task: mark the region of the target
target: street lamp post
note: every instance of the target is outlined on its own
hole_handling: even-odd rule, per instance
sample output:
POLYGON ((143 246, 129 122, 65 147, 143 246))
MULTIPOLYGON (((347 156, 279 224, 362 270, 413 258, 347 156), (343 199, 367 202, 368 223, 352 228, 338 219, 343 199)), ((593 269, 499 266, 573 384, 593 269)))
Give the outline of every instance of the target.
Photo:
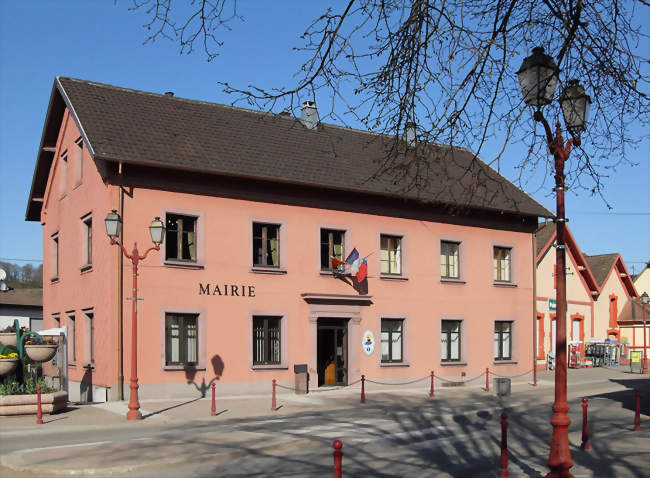
POLYGON ((649 301, 649 297, 647 292, 645 292, 641 295, 641 299, 643 311, 643 347, 642 370, 642 374, 648 374, 648 369, 646 352, 647 348, 646 329, 646 325, 647 309, 649 301))
POLYGON ((526 105, 535 107, 534 120, 543 124, 549 149, 554 157, 556 204, 556 253, 557 275, 556 301, 557 305, 556 332, 555 397, 553 408, 554 414, 550 422, 554 426, 548 464, 551 471, 547 474, 547 478, 560 477, 573 477, 569 471, 573 464, 570 454, 568 435, 568 428, 571 422, 568 416, 567 389, 566 322, 566 279, 565 256, 565 205, 564 201, 565 183, 564 167, 573 145, 580 146, 580 137, 576 135, 585 130, 585 122, 591 100, 576 80, 571 80, 559 99, 567 128, 573 137, 565 144, 562 137, 560 121, 556 123, 555 138, 541 111, 541 107, 550 103, 553 99, 558 80, 559 70, 551 57, 545 54, 542 47, 533 48, 533 54, 525 58, 521 67, 517 74, 526 105))
POLYGON ((138 266, 139 262, 145 259, 152 250, 160 250, 165 228, 159 217, 155 218, 149 227, 151 238, 154 246, 145 251, 144 255, 140 255, 135 241, 132 252, 129 254, 125 248, 118 240, 120 234, 122 223, 121 216, 114 210, 105 217, 106 230, 112 245, 118 245, 121 249, 125 257, 131 260, 133 268, 133 297, 129 298, 132 302, 132 326, 131 359, 130 397, 128 406, 129 410, 126 416, 127 420, 139 420, 143 418, 139 408, 137 366, 137 302, 138 300, 137 289, 138 266))

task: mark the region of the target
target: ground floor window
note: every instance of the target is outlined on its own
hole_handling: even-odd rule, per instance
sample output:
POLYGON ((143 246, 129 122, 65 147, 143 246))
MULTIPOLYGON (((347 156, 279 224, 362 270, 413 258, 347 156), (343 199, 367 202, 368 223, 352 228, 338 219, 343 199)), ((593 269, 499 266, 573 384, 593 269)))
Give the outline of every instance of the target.
POLYGON ((381 360, 383 363, 398 362, 403 362, 403 319, 381 319, 381 343, 382 351, 381 360))
POLYGON ((281 360, 281 328, 280 330, 281 317, 265 316, 253 316, 253 365, 267 365, 280 364, 281 360))
POLYGON ((198 314, 190 314, 166 313, 165 319, 166 333, 165 351, 166 355, 166 365, 196 365, 198 361, 198 314))
POLYGON ((494 360, 510 360, 512 357, 512 322, 508 321, 496 321, 494 331, 494 360))
POLYGON ((461 320, 443 320, 441 324, 441 359, 443 362, 454 361, 460 361, 461 357, 461 320))

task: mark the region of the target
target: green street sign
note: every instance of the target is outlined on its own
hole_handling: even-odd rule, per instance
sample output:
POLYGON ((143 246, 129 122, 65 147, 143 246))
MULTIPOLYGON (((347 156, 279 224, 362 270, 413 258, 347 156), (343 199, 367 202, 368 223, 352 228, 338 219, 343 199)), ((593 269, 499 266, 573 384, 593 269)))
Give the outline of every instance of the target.
MULTIPOLYGON (((549 311, 556 311, 557 308, 556 301, 555 299, 549 299, 548 301, 549 311)), ((568 312, 568 301, 566 301, 566 309, 568 312)))

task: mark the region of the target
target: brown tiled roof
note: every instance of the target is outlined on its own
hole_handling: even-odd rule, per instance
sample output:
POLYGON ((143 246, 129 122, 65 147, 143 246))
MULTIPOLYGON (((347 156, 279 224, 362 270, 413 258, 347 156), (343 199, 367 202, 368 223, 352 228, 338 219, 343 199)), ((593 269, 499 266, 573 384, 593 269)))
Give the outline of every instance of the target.
POLYGON ((42 307, 43 301, 42 289, 15 289, 5 292, 0 292, 0 304, 9 305, 36 306, 42 307))
POLYGON ((538 257, 548 243, 550 239, 554 236, 556 231, 556 227, 554 222, 548 222, 544 223, 540 223, 537 230, 535 234, 536 242, 536 254, 538 257))
POLYGON ((599 286, 602 287, 607 276, 614 263, 619 255, 618 253, 613 253, 611 254, 594 255, 592 256, 584 255, 585 258, 599 286))
MULTIPOLYGON (((392 175, 384 175, 377 179, 371 179, 394 142, 394 138, 322 123, 317 130, 307 129, 293 117, 150 93, 70 78, 56 77, 47 118, 61 114, 64 101, 73 114, 94 157, 111 161, 267 180, 325 188, 394 196, 431 202, 516 213, 531 216, 551 217, 552 213, 465 149, 445 147, 429 147, 428 172, 420 172, 428 181, 418 190, 407 190, 404 184, 394 184, 392 175)), ((42 152, 37 163, 27 214, 28 219, 37 220, 40 207, 34 199, 42 196, 50 157, 42 152)), ((47 125, 47 119, 41 147, 46 146, 59 125, 47 125)))

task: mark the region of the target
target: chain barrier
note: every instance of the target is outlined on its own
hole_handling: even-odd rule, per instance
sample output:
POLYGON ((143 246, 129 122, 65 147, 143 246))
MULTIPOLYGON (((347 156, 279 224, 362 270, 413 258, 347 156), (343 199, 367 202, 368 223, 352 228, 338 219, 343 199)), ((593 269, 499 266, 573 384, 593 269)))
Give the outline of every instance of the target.
POLYGON ((484 372, 479 375, 475 377, 465 380, 457 380, 449 379, 435 375, 435 379, 450 383, 466 383, 471 382, 480 378, 484 376, 486 372, 484 372))
POLYGON ((281 385, 278 383, 276 383, 276 387, 288 390, 295 391, 296 389, 297 388, 286 386, 281 385))
POLYGON ((510 376, 508 375, 501 375, 496 373, 492 371, 490 371, 490 374, 496 377, 505 378, 510 378, 512 379, 521 377, 529 374, 533 372, 533 368, 528 371, 520 374, 510 376))
POLYGON ((389 383, 376 381, 369 379, 366 378, 365 381, 370 383, 389 386, 395 385, 396 386, 407 385, 422 381, 429 379, 430 379, 430 375, 427 375, 427 376, 409 381, 405 382, 393 383, 389 383))
POLYGON ((324 388, 319 388, 314 390, 310 390, 309 394, 310 393, 318 393, 332 391, 337 390, 341 390, 346 389, 361 382, 361 379, 359 379, 353 382, 352 382, 345 386, 330 387, 324 388))

